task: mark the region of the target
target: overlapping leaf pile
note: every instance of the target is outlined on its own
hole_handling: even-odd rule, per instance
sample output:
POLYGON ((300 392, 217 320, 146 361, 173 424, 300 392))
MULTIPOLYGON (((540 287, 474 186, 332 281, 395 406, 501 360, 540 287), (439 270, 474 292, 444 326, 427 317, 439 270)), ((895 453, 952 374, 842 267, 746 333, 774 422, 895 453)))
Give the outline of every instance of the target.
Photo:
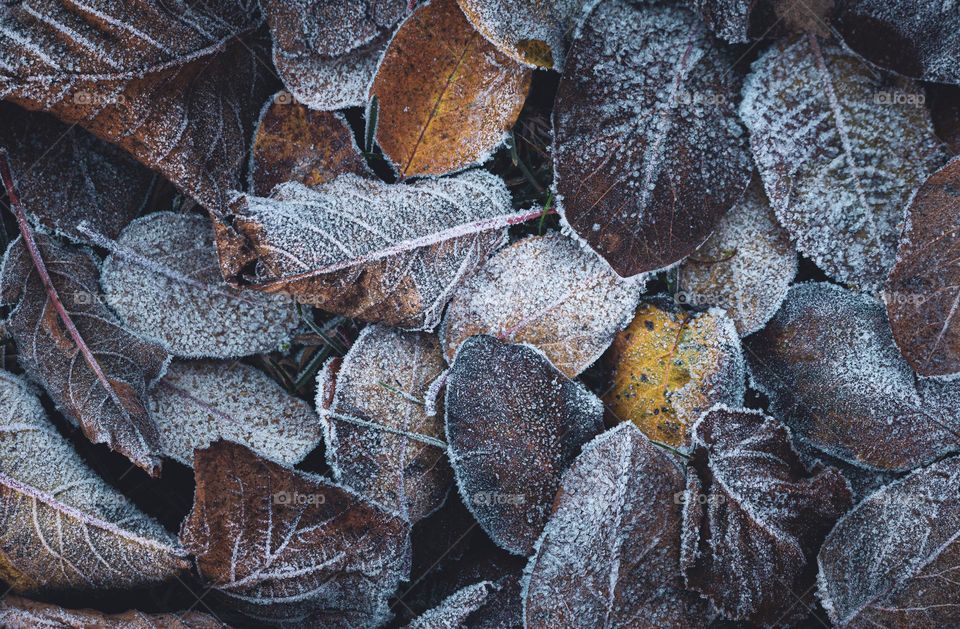
POLYGON ((960 2, 877 0, 29 0, 0 3, 0 238, 0 581, 0 627, 633 628, 733 626, 960 627, 960 7, 960 2))

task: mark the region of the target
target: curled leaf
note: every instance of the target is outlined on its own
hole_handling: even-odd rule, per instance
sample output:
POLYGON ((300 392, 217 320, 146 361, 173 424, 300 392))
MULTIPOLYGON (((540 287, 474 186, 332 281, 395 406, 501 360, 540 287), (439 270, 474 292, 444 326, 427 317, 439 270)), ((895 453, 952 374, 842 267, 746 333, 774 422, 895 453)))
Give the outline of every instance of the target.
POLYGON ((398 331, 373 324, 364 329, 342 361, 328 366, 318 379, 317 406, 325 434, 327 460, 336 480, 377 502, 399 512, 413 523, 425 517, 442 505, 452 482, 452 473, 446 459, 442 417, 426 415, 424 403, 425 391, 445 367, 439 343, 434 335, 398 331))
POLYGON ((615 334, 630 321, 645 283, 624 281, 598 259, 566 237, 553 232, 545 236, 527 238, 497 252, 477 273, 456 291, 448 308, 441 331, 447 359, 452 360, 456 350, 466 338, 479 334, 489 334, 512 343, 527 343, 540 349, 561 372, 573 378, 596 361, 612 341, 615 334))
POLYGON ((448 375, 445 402, 448 452, 462 499, 494 542, 516 555, 529 555, 546 521, 562 474, 579 452, 581 446, 602 430, 602 407, 599 400, 582 385, 563 376, 542 353, 528 346, 505 344, 491 336, 473 336, 460 346, 448 375))
POLYGON ((222 622, 210 615, 195 611, 188 611, 173 613, 155 613, 149 614, 134 610, 109 615, 93 609, 69 609, 8 594, 0 602, 0 624, 7 629, 33 629, 37 627, 66 627, 108 629, 222 629, 226 627, 222 622))
POLYGON ((457 627, 467 627, 512 628, 522 626, 521 614, 520 583, 518 578, 510 575, 493 582, 483 581, 461 588, 446 598, 437 606, 429 610, 408 625, 408 629, 453 629, 457 627))
MULTIPOLYGON (((159 583, 184 571, 189 567, 186 556, 174 537, 90 469, 48 420, 42 406, 23 381, 8 372, 0 371, 0 485, 0 577, 18 593, 45 590, 131 588, 159 583)), ((0 607, 0 620, 7 613, 0 607)))
POLYGON ((614 368, 611 388, 603 397, 609 409, 619 420, 633 422, 652 440, 678 447, 689 445, 689 429, 702 413, 715 404, 742 405, 744 393, 744 364, 734 323, 719 309, 703 313, 685 311, 668 301, 660 299, 641 303, 631 324, 617 336, 607 357, 614 368))

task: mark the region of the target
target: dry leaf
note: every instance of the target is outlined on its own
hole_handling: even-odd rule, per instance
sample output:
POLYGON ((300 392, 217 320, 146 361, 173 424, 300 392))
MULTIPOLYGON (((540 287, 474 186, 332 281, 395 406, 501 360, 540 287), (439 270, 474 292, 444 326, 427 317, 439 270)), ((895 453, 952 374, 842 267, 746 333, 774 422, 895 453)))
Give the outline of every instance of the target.
POLYGON ((920 376, 948 376, 960 373, 960 329, 954 322, 960 302, 960 276, 956 262, 960 252, 960 159, 956 158, 927 180, 913 198, 907 212, 907 226, 901 237, 896 262, 887 281, 883 295, 894 338, 901 353, 920 376))
POLYGON ((731 61, 696 17, 684 8, 662 2, 639 6, 624 0, 610 0, 598 6, 586 22, 582 35, 571 49, 569 61, 557 94, 554 113, 557 207, 564 221, 623 277, 668 267, 694 251, 709 235, 723 215, 741 195, 749 182, 751 167, 744 134, 736 115, 736 88, 731 61))
POLYGON ((485 161, 515 124, 530 86, 531 72, 501 53, 471 26, 454 0, 433 0, 417 10, 400 28, 388 46, 370 89, 370 96, 378 101, 376 140, 395 167, 401 178, 419 175, 441 175, 485 161))
POLYGON ((132 588, 159 583, 188 569, 186 554, 168 532, 89 468, 48 420, 41 404, 22 380, 8 372, 0 371, 0 466, 0 575, 17 593, 43 590, 132 588))
POLYGON ((359 175, 366 175, 370 172, 344 116, 337 112, 314 111, 299 103, 289 101, 288 93, 280 92, 266 102, 261 112, 254 135, 249 175, 249 188, 251 195, 268 196, 275 186, 288 181, 300 182, 309 187, 331 181, 341 174, 349 172, 359 175))
POLYGON ((510 196, 501 179, 484 171, 471 171, 451 178, 422 180, 412 184, 391 185, 350 174, 311 189, 296 183, 280 185, 269 199, 242 195, 235 199, 229 219, 242 240, 218 240, 224 274, 230 280, 247 282, 262 290, 291 293, 299 301, 342 315, 406 328, 427 329, 434 328, 453 289, 505 241, 505 228, 530 216, 512 213, 510 196), (244 278, 244 267, 258 257, 257 276, 244 278))
POLYGON ((506 344, 490 336, 473 336, 461 344, 447 377, 445 402, 448 454, 463 501, 492 540, 503 548, 517 555, 528 556, 548 517, 561 475, 577 455, 583 445, 602 430, 602 406, 599 400, 582 385, 563 376, 542 353, 529 346, 506 344))
POLYGON ((468 627, 480 629, 511 629, 517 627, 522 627, 520 589, 519 579, 514 576, 506 576, 494 582, 483 581, 461 588, 446 598, 437 606, 429 610, 408 625, 407 629, 457 629, 461 627, 468 627))
POLYGON ((936 463, 890 484, 869 496, 836 525, 819 552, 818 595, 831 620, 839 627, 904 627, 929 628, 957 626, 960 622, 960 612, 957 605, 956 565, 960 559, 960 499, 960 458, 954 457, 936 463))
POLYGON ((403 332, 374 324, 365 328, 342 360, 328 365, 318 379, 316 404, 324 430, 327 460, 336 480, 377 502, 400 513, 413 523, 435 511, 444 502, 452 482, 452 473, 446 459, 442 417, 427 415, 423 400, 428 388, 445 367, 438 339, 431 334, 403 332))
POLYGON ((299 462, 320 444, 322 437, 318 418, 307 403, 289 394, 265 373, 245 364, 205 361, 172 363, 164 376, 150 394, 149 409, 158 429, 163 454, 188 466, 192 465, 194 449, 207 447, 218 439, 226 439, 246 446, 272 461, 291 466, 299 462))
POLYGON ((744 620, 763 626, 786 625, 801 621, 814 603, 812 593, 816 573, 815 554, 835 521, 852 506, 851 490, 838 470, 820 468, 808 469, 794 450, 786 426, 758 411, 715 406, 694 425, 692 433, 693 450, 684 498, 681 564, 687 586, 704 594, 730 618, 744 620))
POLYGON ((95 443, 103 443, 122 454, 152 475, 159 475, 161 465, 157 430, 145 407, 146 391, 161 375, 171 357, 161 346, 145 341, 127 331, 105 304, 99 288, 99 271, 92 255, 39 233, 29 240, 34 241, 45 273, 49 273, 54 300, 45 288, 39 271, 22 236, 13 242, 7 250, 0 273, 0 303, 12 305, 5 327, 17 343, 19 364, 42 385, 60 409, 80 426, 88 439, 95 443))
POLYGON ((213 231, 207 218, 201 215, 166 212, 156 212, 136 220, 125 229, 117 242, 97 242, 113 251, 103 263, 100 280, 107 303, 129 329, 143 337, 161 344, 176 356, 191 358, 230 358, 271 351, 288 341, 300 322, 295 303, 290 297, 238 290, 227 285, 220 273, 213 231))
POLYGON ((903 224, 903 210, 915 188, 944 160, 919 88, 908 80, 886 78, 855 56, 832 43, 821 42, 813 35, 777 43, 755 62, 745 84, 741 115, 750 132, 750 143, 769 199, 778 219, 796 241, 797 248, 834 279, 868 291, 878 290, 894 262, 897 240, 903 224))
POLYGON ((555 500, 553 512, 524 574, 524 628, 533 629, 568 627, 694 628, 707 626, 715 614, 698 594, 684 590, 679 567, 681 509, 678 498, 683 496, 683 472, 667 455, 657 450, 633 425, 623 424, 590 441, 565 474, 555 500))
POLYGON ((790 426, 795 436, 830 455, 857 466, 880 471, 906 471, 960 449, 960 427, 956 419, 960 410, 960 383, 924 383, 919 390, 912 371, 895 346, 882 304, 876 299, 825 283, 806 283, 792 287, 780 311, 764 329, 743 341, 753 385, 770 399, 770 412, 790 426))
POLYGON ((76 123, 102 139, 119 145, 149 167, 158 171, 213 212, 222 209, 227 189, 236 187, 245 156, 250 118, 260 101, 254 88, 258 60, 249 45, 235 38, 257 28, 260 21, 256 3, 214 0, 200 4, 172 3, 156 0, 96 0, 86 3, 19 3, 7 6, 0 15, 0 96, 30 109, 43 109, 70 123, 76 123))
POLYGON ((595 362, 611 343, 615 334, 630 321, 644 287, 644 281, 624 281, 596 257, 559 233, 552 232, 545 236, 527 238, 499 251, 469 280, 462 285, 453 296, 441 329, 443 343, 448 361, 452 359, 456 350, 466 338, 479 334, 489 334, 512 343, 527 343, 540 349, 563 374, 573 378, 595 362))
POLYGON ((732 44, 747 43, 751 42, 751 23, 755 18, 755 12, 759 3, 755 0, 686 0, 686 4, 698 13, 706 25, 719 37, 732 44))
POLYGON ((756 181, 720 222, 714 234, 680 265, 678 273, 678 302, 697 307, 716 306, 725 310, 735 324, 740 336, 745 336, 762 328, 778 310, 797 271, 797 254, 788 236, 775 218, 760 184, 756 181))
POLYGON ((388 618, 387 598, 409 574, 409 525, 402 518, 321 477, 298 472, 261 458, 241 445, 221 441, 195 453, 194 469, 197 486, 193 509, 180 531, 184 546, 196 556, 197 567, 205 582, 230 604, 260 622, 323 627, 377 627, 388 618))
POLYGON ((7 629, 34 629, 38 627, 88 629, 229 629, 226 625, 210 615, 195 611, 149 614, 134 610, 115 614, 108 614, 92 609, 69 609, 8 594, 0 602, 0 624, 7 629))
POLYGON ((689 429, 702 413, 715 404, 742 406, 744 393, 744 363, 734 323, 721 311, 716 309, 703 313, 685 311, 663 298, 642 302, 631 324, 616 337, 607 359, 615 368, 611 388, 603 399, 618 421, 632 421, 652 440, 679 447, 689 444, 689 429))

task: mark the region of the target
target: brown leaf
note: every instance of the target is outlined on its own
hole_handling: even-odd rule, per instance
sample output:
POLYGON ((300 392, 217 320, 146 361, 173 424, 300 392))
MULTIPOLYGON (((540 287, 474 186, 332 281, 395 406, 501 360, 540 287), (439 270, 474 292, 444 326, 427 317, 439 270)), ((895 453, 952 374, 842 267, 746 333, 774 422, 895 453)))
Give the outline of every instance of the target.
POLYGON ((447 378, 445 404, 448 453, 462 499, 492 540, 503 548, 517 555, 529 555, 548 517, 551 503, 563 472, 576 456, 583 445, 602 430, 602 407, 599 400, 582 385, 563 376, 542 353, 528 346, 505 344, 491 336, 473 336, 460 346, 447 378))
POLYGON ((69 609, 55 605, 36 601, 13 595, 6 595, 0 602, 0 624, 7 629, 33 629, 37 627, 64 627, 88 629, 230 629, 211 615, 195 611, 188 611, 172 613, 155 613, 149 614, 134 610, 109 615, 94 609, 69 609))
POLYGON ((300 626, 377 626, 388 618, 387 598, 409 574, 409 525, 402 518, 320 477, 292 470, 262 458, 240 445, 222 441, 195 452, 194 468, 197 485, 193 509, 183 525, 180 536, 185 547, 196 556, 197 567, 204 581, 229 603, 255 619, 275 624, 296 623, 300 626))
POLYGON ((222 210, 227 189, 239 187, 239 172, 245 158, 250 119, 260 101, 254 86, 258 62, 250 45, 235 38, 257 28, 260 22, 255 3, 220 0, 198 4, 170 3, 159 0, 97 1, 87 3, 44 2, 40 5, 17 3, 0 11, 0 96, 28 108, 48 111, 68 123, 76 123, 102 139, 119 145, 212 211, 222 210))
POLYGON ((796 437, 829 454, 854 465, 880 471, 906 471, 960 449, 960 427, 956 420, 960 405, 960 383, 915 382, 913 372, 894 344, 882 303, 868 295, 855 294, 834 284, 806 283, 792 287, 782 308, 764 329, 743 340, 753 385, 770 399, 770 412, 790 426, 796 437))
POLYGON ((916 627, 928 628, 957 626, 960 620, 957 604, 957 586, 953 578, 960 556, 960 458, 954 457, 939 462, 888 485, 868 497, 839 522, 827 538, 819 553, 818 595, 831 620, 839 627, 916 627))
POLYGON ((815 554, 835 521, 853 505, 850 487, 838 471, 828 468, 807 469, 792 447, 788 430, 781 423, 759 411, 714 407, 693 426, 693 450, 684 498, 681 564, 687 586, 704 594, 729 617, 767 626, 800 622, 814 604, 812 592, 816 573, 815 554))
POLYGON ((359 175, 366 175, 370 172, 344 116, 337 112, 315 111, 289 99, 289 93, 281 92, 272 97, 263 107, 257 124, 253 142, 249 178, 250 193, 267 197, 276 185, 290 181, 295 181, 311 187, 331 181, 341 174, 349 172, 359 175))
POLYGON ((584 627, 683 628, 706 627, 715 615, 709 604, 693 592, 684 590, 679 567, 679 551, 683 474, 677 464, 656 448, 632 424, 622 424, 591 441, 564 474, 553 508, 553 512, 526 570, 524 586, 524 628, 539 629, 554 627, 584 627))
POLYGON ((947 376, 960 373, 960 328, 955 321, 960 301, 960 271, 956 264, 960 251, 960 158, 956 158, 925 181, 914 197, 907 211, 907 227, 902 234, 895 264, 886 283, 883 295, 894 338, 901 353, 920 376, 947 376))
POLYGON ((445 500, 453 479, 446 457, 442 416, 428 416, 423 401, 428 388, 445 367, 438 339, 429 334, 403 332, 374 324, 364 329, 342 361, 329 365, 318 378, 317 405, 326 440, 326 457, 335 479, 377 502, 400 513, 413 524, 435 511, 445 500))
POLYGON ((434 0, 420 8, 402 25, 388 46, 370 90, 370 96, 378 101, 376 140, 393 163, 401 178, 418 175, 441 175, 484 161, 516 122, 530 86, 531 70, 517 64, 484 39, 468 22, 454 0, 434 0))
POLYGON ((189 566, 184 552, 171 534, 90 469, 48 420, 40 402, 21 378, 0 370, 0 470, 0 577, 17 592, 34 592, 43 590, 131 588, 156 584, 185 571, 189 566))
POLYGON ((116 237, 124 226, 138 215, 145 203, 153 181, 153 175, 124 152, 92 136, 78 127, 65 125, 47 114, 28 112, 9 103, 0 103, 0 118, 5 122, 0 128, 0 146, 7 150, 25 211, 42 225, 73 240, 88 241, 87 237, 76 230, 78 224, 84 221, 109 237, 116 237))
POLYGON ((414 329, 431 329, 436 326, 450 293, 505 241, 505 227, 540 213, 513 213, 509 194, 502 180, 484 171, 470 171, 451 178, 421 180, 415 183, 391 185, 350 174, 311 189, 293 182, 276 187, 271 198, 243 196, 236 197, 229 220, 242 239, 218 238, 222 269, 228 280, 247 283, 258 289, 292 294, 298 301, 361 320, 414 329), (258 259, 253 277, 246 276, 245 266, 258 259))
POLYGON ((630 321, 644 287, 644 281, 632 282, 621 279, 600 260, 561 234, 552 232, 545 236, 527 238, 499 251, 469 280, 462 285, 453 296, 441 329, 447 360, 451 360, 460 344, 468 337, 479 334, 489 334, 512 343, 526 343, 541 349, 556 367, 572 379, 596 361, 613 340, 614 335, 630 321))

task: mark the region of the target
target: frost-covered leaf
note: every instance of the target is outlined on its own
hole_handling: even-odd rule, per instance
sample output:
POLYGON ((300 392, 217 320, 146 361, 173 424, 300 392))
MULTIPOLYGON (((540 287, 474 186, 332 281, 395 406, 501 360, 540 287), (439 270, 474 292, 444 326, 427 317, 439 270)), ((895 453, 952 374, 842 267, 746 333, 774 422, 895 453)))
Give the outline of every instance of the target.
POLYGON ((273 61, 286 87, 305 105, 325 112, 365 104, 368 87, 375 74, 377 64, 395 26, 407 12, 408 0, 309 0, 292 2, 288 0, 262 0, 273 39, 273 61))
POLYGON ((846 45, 873 63, 910 77, 939 82, 960 84, 960 6, 952 0, 934 0, 926 3, 913 0, 835 0, 837 7, 835 25, 846 45))
POLYGON ((678 274, 679 302, 699 307, 714 306, 724 309, 734 322, 740 335, 745 336, 760 329, 778 310, 797 271, 797 254, 791 241, 774 216, 760 184, 755 182, 721 221, 713 235, 681 264, 678 274))
POLYGON ((179 547, 175 538, 89 468, 48 420, 41 404, 22 380, 8 372, 0 371, 0 557, 0 577, 17 592, 47 590, 131 588, 159 583, 187 569, 186 553, 179 547))
POLYGON ((687 586, 708 596, 727 616, 767 627, 801 621, 813 604, 812 588, 815 578, 815 554, 835 521, 853 505, 849 485, 838 471, 828 468, 808 469, 792 447, 788 430, 781 423, 759 411, 714 407, 699 420, 692 430, 693 450, 684 498, 681 564, 687 586))
POLYGON ((458 629, 462 627, 481 629, 512 629, 522 627, 520 589, 520 580, 514 576, 506 576, 494 582, 483 581, 464 587, 447 597, 437 606, 424 613, 410 624, 406 629, 458 629))
POLYGON ((374 324, 365 328, 342 360, 328 365, 318 378, 316 405, 323 425, 327 460, 336 480, 415 522, 435 511, 444 501, 452 483, 452 473, 446 460, 442 415, 427 415, 423 400, 428 388, 445 367, 439 342, 434 335, 400 331, 374 324))
POLYGON ((457 0, 463 12, 481 34, 505 53, 517 61, 539 68, 563 70, 569 44, 579 23, 598 0, 457 0))
POLYGON ((696 10, 709 28, 729 43, 746 43, 759 38, 774 38, 791 32, 809 32, 825 34, 829 31, 829 18, 834 7, 834 0, 686 0, 687 4, 696 10))
POLYGON ((161 346, 143 340, 126 330, 105 304, 99 285, 99 271, 92 255, 49 236, 28 233, 31 242, 35 242, 38 262, 34 261, 22 236, 7 248, 0 274, 0 302, 12 306, 5 327, 14 339, 19 350, 18 361, 31 377, 40 382, 60 409, 80 425, 86 437, 95 443, 103 443, 122 454, 152 475, 158 475, 161 467, 157 430, 145 406, 146 390, 160 377, 170 357, 161 346), (45 288, 41 275, 49 273, 52 296, 45 288))
POLYGON ((287 296, 238 290, 225 283, 220 272, 213 231, 207 218, 196 214, 157 212, 136 220, 125 229, 116 243, 103 242, 113 253, 104 260, 101 272, 101 284, 107 303, 129 329, 146 338, 161 344, 176 356, 191 358, 230 358, 270 351, 288 340, 299 324, 299 317, 293 300, 287 296))
POLYGON ((504 242, 506 226, 529 218, 529 214, 513 214, 510 196, 501 179, 483 171, 470 171, 454 177, 422 180, 412 184, 391 185, 349 174, 312 189, 292 182, 275 188, 271 199, 243 195, 236 198, 229 219, 240 237, 218 239, 222 267, 228 280, 242 280, 269 292, 286 292, 321 309, 369 321, 408 328, 431 329, 437 325, 443 308, 455 287, 504 242), (245 265, 258 259, 254 278, 245 276, 245 265))
POLYGON ((194 449, 207 447, 218 439, 226 439, 246 446, 272 461, 291 466, 299 462, 321 443, 322 435, 317 416, 306 402, 292 396, 263 372, 244 364, 206 361, 172 363, 164 376, 150 393, 149 408, 158 428, 162 453, 188 466, 192 465, 194 449))
POLYGON ((906 471, 960 449, 959 409, 952 400, 960 399, 960 383, 944 384, 940 400, 934 404, 930 385, 918 389, 913 373, 894 343, 881 301, 827 283, 806 283, 792 287, 782 308, 763 330, 743 340, 753 385, 770 399, 770 412, 790 426, 796 436, 830 455, 859 466, 881 471, 906 471))
POLYGON ((718 36, 730 43, 747 43, 751 41, 751 19, 758 4, 757 0, 686 0, 687 4, 700 15, 706 25, 718 36))
POLYGON ((8 629, 34 629, 38 627, 88 629, 223 629, 227 626, 213 616, 197 611, 187 611, 172 613, 146 613, 134 610, 109 615, 93 609, 71 609, 7 594, 0 602, 0 625, 8 629))
POLYGON ((871 495, 840 521, 827 538, 819 553, 818 595, 831 620, 839 627, 952 627, 960 624, 960 613, 955 576, 960 557, 960 458, 954 457, 933 464, 885 487, 871 495))
POLYGON ((686 9, 664 2, 632 4, 627 0, 607 0, 591 13, 580 37, 574 44, 557 94, 554 111, 557 206, 564 221, 623 277, 667 267, 689 254, 707 238, 725 212, 735 203, 749 182, 751 168, 745 135, 736 116, 736 87, 731 61, 696 16, 686 9))
POLYGON ((256 2, 219 0, 200 3, 168 2, 160 0, 95 0, 67 3, 50 1, 8 4, 0 10, 0 96, 30 109, 44 109, 68 123, 76 123, 102 139, 119 145, 144 164, 156 170, 210 210, 221 209, 228 189, 237 187, 239 172, 245 158, 250 119, 260 102, 254 87, 258 61, 251 45, 236 38, 255 29, 260 22, 256 2))
POLYGON ((296 102, 290 102, 288 93, 280 92, 267 101, 261 112, 254 135, 249 175, 249 188, 251 195, 268 196, 274 187, 285 182, 294 181, 313 186, 331 181, 341 174, 348 172, 363 175, 370 173, 367 165, 354 139, 353 132, 342 114, 328 111, 316 111, 296 102))
POLYGON ((602 406, 599 400, 582 385, 563 376, 542 353, 526 345, 508 345, 489 335, 469 337, 459 348, 447 378, 445 402, 448 454, 464 502, 494 542, 514 554, 528 556, 549 515, 552 501, 560 482, 561 475, 577 455, 583 445, 602 430, 602 406))
POLYGON ((109 237, 116 237, 124 226, 136 217, 146 201, 153 179, 153 174, 119 149, 92 136, 76 126, 68 126, 45 114, 28 112, 9 103, 0 103, 0 146, 7 150, 24 210, 43 225, 74 240, 86 241, 86 237, 75 230, 80 221, 87 222, 109 237))
POLYGON ((884 298, 894 338, 901 352, 916 372, 923 376, 946 376, 960 373, 960 322, 957 318, 960 304, 960 267, 956 264, 960 253, 960 158, 956 158, 926 181, 912 200, 907 212, 907 226, 901 237, 896 262, 885 286, 884 298))
POLYGON ((932 170, 940 166, 945 157, 934 133, 921 89, 908 80, 885 77, 851 53, 834 44, 809 36, 779 42, 759 57, 745 83, 740 114, 750 132, 751 147, 773 210, 800 250, 834 279, 869 291, 878 290, 894 262, 898 236, 903 225, 904 209, 911 195, 932 170))
POLYGON ((563 477, 553 508, 553 512, 526 570, 524 586, 524 626, 530 629, 545 629, 553 627, 592 627, 683 628, 706 627, 714 615, 707 602, 683 587, 679 565, 681 514, 680 499, 684 486, 683 471, 666 455, 657 449, 631 424, 622 424, 589 442, 563 477))
POLYGON ((572 378, 594 363, 611 343, 615 334, 630 321, 644 287, 644 281, 624 281, 598 259, 569 239, 555 231, 545 236, 528 238, 513 244, 497 253, 469 280, 462 285, 453 296, 441 329, 446 356, 451 361, 459 345, 468 337, 479 334, 489 334, 512 343, 526 343, 541 349, 561 372, 572 378))
POLYGON ((402 518, 321 477, 295 471, 263 459, 241 445, 222 441, 195 453, 194 469, 197 486, 193 509, 181 529, 182 544, 196 556, 197 567, 205 582, 232 606, 261 621, 320 627, 375 627, 388 618, 387 598, 409 574, 409 525, 402 518))
POLYGON ((744 363, 734 323, 721 311, 716 309, 702 313, 684 311, 665 298, 642 302, 632 322, 615 339, 607 358, 614 368, 611 387, 603 399, 619 421, 632 421, 652 440, 683 448, 689 443, 689 429, 702 413, 716 404, 742 406, 744 393, 744 363))
POLYGON ((388 45, 370 89, 370 96, 378 101, 376 139, 401 177, 445 174, 486 160, 516 122, 530 86, 531 71, 501 53, 472 27, 454 0, 432 0, 406 20, 388 45))

